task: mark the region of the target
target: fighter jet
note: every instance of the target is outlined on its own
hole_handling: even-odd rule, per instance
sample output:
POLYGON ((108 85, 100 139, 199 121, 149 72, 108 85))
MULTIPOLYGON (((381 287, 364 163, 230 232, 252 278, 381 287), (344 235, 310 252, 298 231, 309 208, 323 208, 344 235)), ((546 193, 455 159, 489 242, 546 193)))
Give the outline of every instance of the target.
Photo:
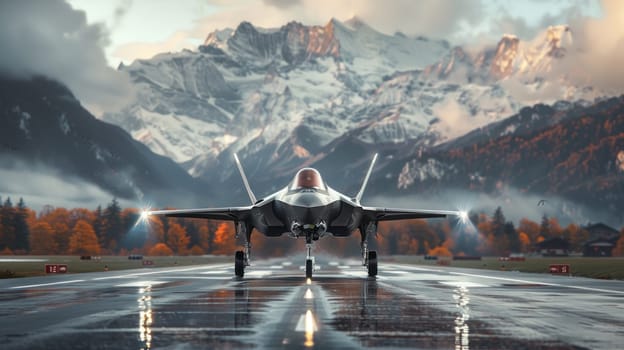
POLYGON ((234 221, 237 237, 242 235, 245 239, 244 250, 235 251, 235 275, 243 278, 245 268, 250 266, 251 254, 251 234, 254 229, 264 235, 270 237, 279 237, 286 234, 294 238, 304 238, 306 242, 305 276, 311 279, 314 269, 314 260, 312 249, 314 242, 325 237, 348 237, 357 229, 361 237, 361 247, 362 265, 367 268, 369 276, 376 276, 378 269, 377 252, 368 250, 368 238, 372 235, 376 235, 379 221, 414 219, 443 218, 449 215, 454 215, 465 221, 468 215, 464 212, 444 210, 397 209, 363 206, 360 202, 377 158, 375 154, 359 191, 354 197, 350 197, 333 189, 326 184, 317 170, 312 168, 300 169, 289 184, 281 190, 261 199, 257 200, 249 185, 248 181, 239 159, 235 153, 234 158, 251 202, 250 206, 219 208, 208 208, 173 210, 144 210, 141 215, 143 220, 152 215, 163 215, 169 217, 194 218, 234 221))

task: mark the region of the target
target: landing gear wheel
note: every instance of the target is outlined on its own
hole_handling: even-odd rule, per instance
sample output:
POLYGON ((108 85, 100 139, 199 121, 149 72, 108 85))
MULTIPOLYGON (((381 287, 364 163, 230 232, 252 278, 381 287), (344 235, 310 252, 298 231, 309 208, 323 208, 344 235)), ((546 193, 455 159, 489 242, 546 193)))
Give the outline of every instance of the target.
POLYGON ((306 259, 306 278, 312 278, 313 266, 313 260, 311 259, 306 259))
POLYGON ((244 276, 245 262, 245 255, 243 251, 236 251, 235 256, 235 275, 238 277, 242 277, 244 276))
POLYGON ((373 277, 377 276, 378 268, 377 259, 377 255, 376 251, 369 251, 368 254, 368 261, 367 265, 368 271, 368 276, 373 277))

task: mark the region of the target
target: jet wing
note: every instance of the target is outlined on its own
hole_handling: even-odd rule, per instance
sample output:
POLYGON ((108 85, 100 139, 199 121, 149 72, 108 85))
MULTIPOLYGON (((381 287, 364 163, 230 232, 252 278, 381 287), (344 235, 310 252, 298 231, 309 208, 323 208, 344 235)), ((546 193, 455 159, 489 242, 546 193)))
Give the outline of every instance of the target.
POLYGON ((458 211, 436 210, 406 209, 383 208, 377 207, 362 207, 364 217, 367 217, 375 221, 386 221, 395 220, 414 219, 437 218, 442 218, 448 215, 462 216, 463 214, 458 211))
POLYGON ((163 210, 147 211, 146 215, 163 215, 169 217, 194 218, 209 219, 219 220, 236 221, 243 220, 250 216, 252 206, 248 206, 244 207, 214 208, 182 209, 180 210, 163 210))

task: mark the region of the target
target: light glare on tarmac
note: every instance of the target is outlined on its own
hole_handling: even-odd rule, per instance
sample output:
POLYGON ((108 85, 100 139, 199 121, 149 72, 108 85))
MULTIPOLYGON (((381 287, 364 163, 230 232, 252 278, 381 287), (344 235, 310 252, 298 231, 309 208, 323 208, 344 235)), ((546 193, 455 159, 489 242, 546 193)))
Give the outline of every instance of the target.
POLYGON ((591 348, 609 350, 620 347, 624 334, 624 318, 620 311, 621 297, 624 293, 624 281, 608 281, 503 271, 475 271, 449 267, 442 268, 381 263, 378 279, 368 279, 364 267, 352 265, 348 270, 331 264, 315 275, 315 283, 303 282, 297 265, 280 269, 268 269, 278 261, 257 261, 243 279, 233 278, 233 266, 215 264, 173 269, 169 268, 130 271, 124 274, 90 273, 81 274, 81 280, 72 280, 70 276, 51 276, 3 280, 0 290, 0 335, 4 350, 12 349, 159 348, 298 348, 302 347, 354 349, 371 348, 433 348, 477 349, 524 348, 554 350, 591 348), (581 326, 591 321, 592 327, 581 326))

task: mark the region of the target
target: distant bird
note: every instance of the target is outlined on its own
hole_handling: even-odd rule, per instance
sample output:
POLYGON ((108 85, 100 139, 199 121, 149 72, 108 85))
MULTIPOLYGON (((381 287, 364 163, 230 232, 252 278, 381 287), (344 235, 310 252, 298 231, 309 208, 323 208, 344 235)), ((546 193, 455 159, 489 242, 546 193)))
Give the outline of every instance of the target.
POLYGON ((538 202, 538 206, 543 206, 545 205, 547 201, 543 199, 538 202))

